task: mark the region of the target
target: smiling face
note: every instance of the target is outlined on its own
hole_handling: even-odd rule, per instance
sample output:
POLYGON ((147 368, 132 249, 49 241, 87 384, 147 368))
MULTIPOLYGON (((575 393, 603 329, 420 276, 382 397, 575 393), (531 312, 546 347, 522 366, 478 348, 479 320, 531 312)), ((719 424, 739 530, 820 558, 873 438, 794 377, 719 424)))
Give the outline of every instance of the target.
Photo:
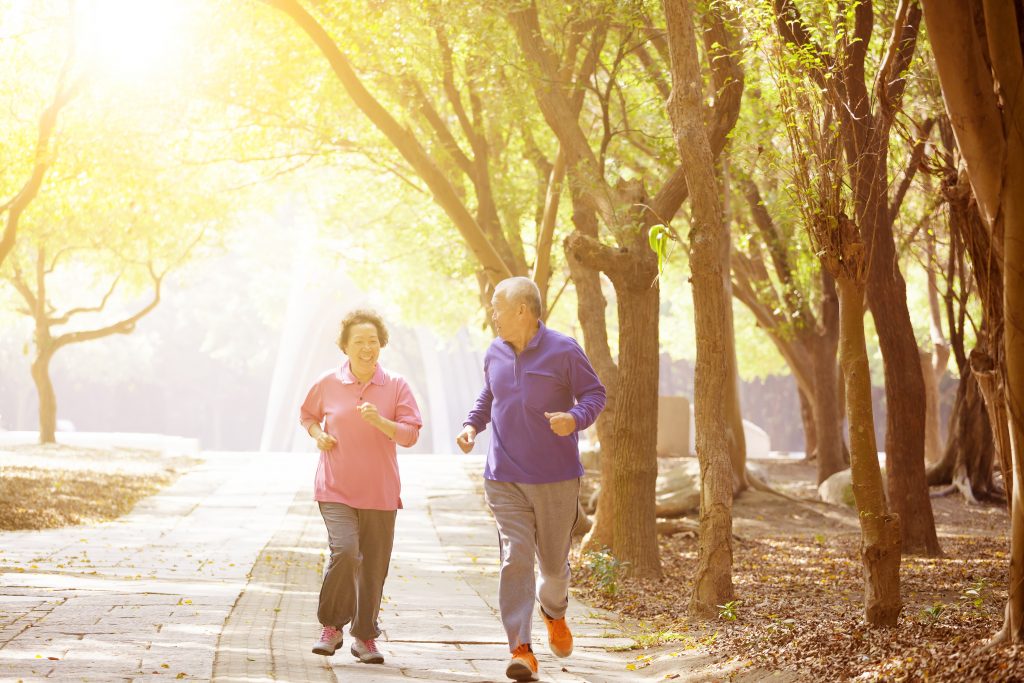
POLYGON ((349 329, 347 342, 342 350, 348 356, 352 368, 355 373, 365 375, 371 373, 375 367, 380 354, 381 346, 376 326, 371 322, 353 324, 349 329))

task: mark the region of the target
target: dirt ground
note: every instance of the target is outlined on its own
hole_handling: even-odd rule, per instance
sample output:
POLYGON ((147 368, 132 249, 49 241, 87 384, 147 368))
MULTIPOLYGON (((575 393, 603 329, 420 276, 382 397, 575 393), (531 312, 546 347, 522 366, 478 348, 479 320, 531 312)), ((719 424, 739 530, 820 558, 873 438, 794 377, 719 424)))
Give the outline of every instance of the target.
POLYGON ((0 450, 0 531, 35 530, 108 521, 130 511, 139 500, 160 490, 170 484, 196 461, 185 457, 166 457, 156 452, 134 449, 73 447, 64 445, 17 445, 0 450))
POLYGON ((693 532, 661 537, 662 580, 630 580, 607 555, 576 555, 574 582, 582 599, 639 621, 638 643, 652 649, 638 652, 638 666, 663 668, 668 679, 675 675, 665 659, 675 649, 707 645, 719 659, 707 680, 838 680, 1024 681, 1024 659, 1015 648, 980 648, 1001 627, 1009 559, 1008 518, 1004 505, 969 506, 958 496, 931 499, 944 556, 935 558, 904 556, 901 566, 901 592, 904 608, 897 628, 868 630, 863 619, 863 594, 857 516, 852 510, 816 503, 815 464, 797 460, 769 459, 751 462, 751 469, 772 486, 792 497, 807 499, 796 502, 768 493, 746 491, 733 503, 733 577, 735 600, 720 607, 719 618, 708 621, 693 620, 685 613, 699 548, 693 532))

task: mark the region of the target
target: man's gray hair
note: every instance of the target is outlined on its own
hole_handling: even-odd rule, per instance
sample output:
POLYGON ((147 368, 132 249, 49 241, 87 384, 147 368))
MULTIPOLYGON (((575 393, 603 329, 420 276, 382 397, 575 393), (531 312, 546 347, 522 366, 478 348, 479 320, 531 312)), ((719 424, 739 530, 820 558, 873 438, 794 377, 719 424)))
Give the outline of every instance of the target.
POLYGON ((495 293, 503 292, 507 300, 514 305, 525 304, 532 313, 539 319, 542 315, 542 304, 540 290, 534 281, 526 277, 510 277, 499 282, 495 289, 495 293))

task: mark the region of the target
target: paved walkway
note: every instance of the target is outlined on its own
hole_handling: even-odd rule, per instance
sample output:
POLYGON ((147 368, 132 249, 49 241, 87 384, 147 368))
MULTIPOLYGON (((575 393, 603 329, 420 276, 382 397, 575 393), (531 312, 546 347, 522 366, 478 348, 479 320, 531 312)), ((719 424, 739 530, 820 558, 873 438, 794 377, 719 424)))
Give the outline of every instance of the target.
MULTIPOLYGON (((343 648, 331 659, 311 654, 310 647, 319 630, 314 616, 327 538, 308 488, 315 462, 310 454, 206 454, 204 462, 162 493, 142 502, 130 515, 109 524, 49 531, 0 533, 0 681, 51 679, 101 681, 147 680, 288 681, 503 681, 508 649, 497 613, 496 534, 471 473, 481 471, 479 457, 400 455, 406 509, 399 513, 391 573, 385 586, 380 645, 388 660, 384 666, 361 665, 343 648)), ((625 669, 637 654, 608 651, 631 642, 617 633, 607 615, 573 601, 568 615, 576 637, 576 651, 570 659, 556 660, 547 653, 543 624, 535 623, 534 640, 544 681, 644 681, 644 672, 625 669)), ((672 653, 675 675, 653 666, 647 679, 708 680, 682 663, 696 653, 672 653)))

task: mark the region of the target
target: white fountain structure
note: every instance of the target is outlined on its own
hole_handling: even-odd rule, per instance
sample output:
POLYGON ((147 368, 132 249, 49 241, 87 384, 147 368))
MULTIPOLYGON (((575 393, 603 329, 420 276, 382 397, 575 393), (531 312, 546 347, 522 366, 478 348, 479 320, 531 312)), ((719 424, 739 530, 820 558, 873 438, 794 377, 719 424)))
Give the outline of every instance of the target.
MULTIPOLYGON (((260 451, 311 451, 315 443, 303 432, 298 420, 299 408, 312 382, 326 370, 340 365, 345 358, 336 344, 341 318, 354 308, 375 308, 375 297, 384 296, 382 292, 365 292, 341 269, 328 270, 314 265, 324 260, 316 254, 315 223, 304 221, 295 227, 298 234, 293 256, 291 284, 268 398, 260 443, 260 451)), ((465 330, 448 340, 439 339, 431 330, 422 327, 410 328, 386 318, 391 342, 381 353, 381 363, 390 370, 404 376, 411 385, 422 413, 424 424, 418 443, 410 450, 414 452, 455 453, 455 437, 462 428, 462 421, 482 386, 482 349, 475 348, 465 330)), ((482 434, 480 450, 487 444, 482 434)))

